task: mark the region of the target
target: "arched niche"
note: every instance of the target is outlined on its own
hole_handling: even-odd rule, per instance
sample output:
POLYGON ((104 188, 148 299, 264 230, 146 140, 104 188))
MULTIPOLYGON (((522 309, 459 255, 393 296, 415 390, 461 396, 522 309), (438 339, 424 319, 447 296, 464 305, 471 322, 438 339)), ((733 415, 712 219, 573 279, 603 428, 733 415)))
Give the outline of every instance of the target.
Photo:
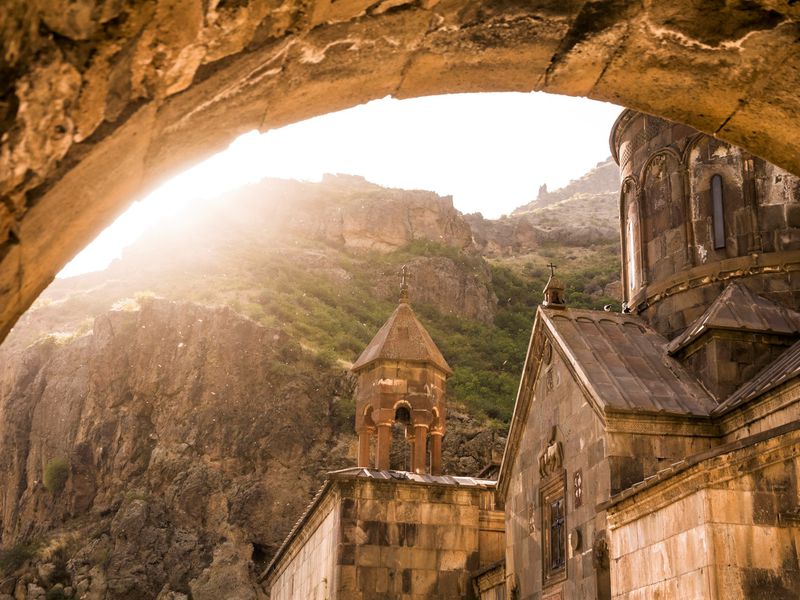
POLYGON ((643 250, 643 270, 647 282, 661 281, 686 267, 688 262, 687 209, 684 184, 684 170, 679 155, 671 149, 659 151, 650 157, 644 165, 640 176, 642 213, 640 233, 643 250))
POLYGON ((745 255, 756 250, 758 244, 756 239, 757 201, 754 194, 755 160, 740 149, 708 136, 700 136, 691 142, 686 152, 692 227, 694 238, 693 254, 696 265, 745 255))
POLYGON ((639 189, 638 182, 634 176, 628 176, 622 183, 620 191, 620 221, 622 225, 622 263, 624 294, 625 301, 629 306, 635 302, 634 298, 646 283, 642 267, 643 263, 641 235, 641 213, 639 189))

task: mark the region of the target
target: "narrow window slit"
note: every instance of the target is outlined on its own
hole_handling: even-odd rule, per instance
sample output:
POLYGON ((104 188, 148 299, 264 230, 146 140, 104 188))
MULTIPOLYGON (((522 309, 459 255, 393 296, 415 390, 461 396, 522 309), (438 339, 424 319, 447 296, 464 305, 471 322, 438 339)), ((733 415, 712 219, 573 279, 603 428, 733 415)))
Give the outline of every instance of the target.
POLYGON ((724 215, 722 177, 719 175, 714 175, 711 179, 711 190, 713 217, 714 245, 714 249, 720 249, 726 246, 725 234, 724 215))

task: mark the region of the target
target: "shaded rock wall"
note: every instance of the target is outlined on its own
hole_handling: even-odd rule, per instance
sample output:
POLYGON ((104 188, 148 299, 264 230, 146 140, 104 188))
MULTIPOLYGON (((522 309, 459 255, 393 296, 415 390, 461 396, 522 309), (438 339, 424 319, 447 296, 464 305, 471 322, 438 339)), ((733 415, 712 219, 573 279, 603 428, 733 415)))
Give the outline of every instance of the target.
MULTIPOLYGON (((86 599, 176 598, 182 592, 196 599, 261 598, 253 573, 269 558, 322 481, 325 471, 353 465, 355 448, 350 405, 353 381, 345 372, 314 360, 280 331, 265 328, 226 309, 209 309, 186 303, 146 300, 139 311, 112 311, 96 318, 92 334, 70 340, 51 338, 20 352, 0 354, 0 544, 7 549, 26 539, 37 538, 58 549, 58 556, 38 554, 38 566, 56 564, 64 571, 58 580, 23 566, 11 579, 24 587, 30 584, 46 589, 59 582, 86 599), (55 459, 65 459, 69 465, 65 488, 54 491, 46 486, 44 474, 55 459)), ((484 427, 454 407, 444 455, 445 468, 453 473, 472 474, 496 457, 505 440, 485 434, 484 427)))

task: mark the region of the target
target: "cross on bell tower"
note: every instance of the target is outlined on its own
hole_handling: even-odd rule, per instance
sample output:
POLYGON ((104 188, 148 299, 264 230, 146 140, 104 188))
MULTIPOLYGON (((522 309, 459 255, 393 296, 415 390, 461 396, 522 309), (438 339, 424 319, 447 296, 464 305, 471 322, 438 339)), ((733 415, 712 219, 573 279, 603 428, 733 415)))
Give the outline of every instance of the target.
POLYGON ((543 305, 544 306, 555 308, 564 308, 566 305, 564 293, 564 284, 555 276, 555 269, 558 267, 551 262, 546 266, 551 269, 551 274, 543 291, 544 296, 543 305))
POLYGON ((401 271, 400 297, 398 306, 351 368, 358 378, 355 425, 359 438, 358 466, 386 470, 390 469, 390 451, 395 423, 402 423, 405 427, 405 442, 409 444, 411 452, 411 472, 441 474, 441 456, 442 440, 445 430, 445 409, 446 381, 453 372, 428 333, 418 320, 409 303, 408 285, 409 271, 405 265, 401 271), (374 461, 372 457, 373 439, 375 447, 374 461))
POLYGON ((403 265, 401 272, 400 300, 401 303, 409 303, 408 278, 410 278, 410 272, 407 266, 403 265))

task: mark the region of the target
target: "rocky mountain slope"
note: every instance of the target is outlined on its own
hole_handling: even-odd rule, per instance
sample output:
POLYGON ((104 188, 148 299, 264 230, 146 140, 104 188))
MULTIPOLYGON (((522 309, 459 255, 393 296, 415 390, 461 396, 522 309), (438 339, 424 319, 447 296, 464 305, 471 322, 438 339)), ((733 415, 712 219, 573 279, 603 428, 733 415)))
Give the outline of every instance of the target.
MULTIPOLYGON (((139 307, 110 311, 96 318, 90 333, 70 339, 46 338, 3 363, 0 382, 0 522, 4 549, 0 593, 29 599, 47 591, 66 589, 68 596, 91 599, 171 598, 183 593, 196 600, 263 597, 254 579, 324 479, 325 472, 353 464, 356 440, 352 432, 352 380, 343 369, 306 350, 279 329, 267 328, 226 308, 215 309, 164 300, 144 299, 139 307), (33 556, 36 568, 17 578, 15 568, 33 556)), ((473 473, 502 450, 503 438, 457 408, 450 419, 444 453, 445 468, 452 473, 473 473)))
POLYGON ((0 349, 0 600, 155 598, 262 598, 254 576, 268 559, 321 482, 326 471, 350 465, 354 459, 352 380, 346 369, 395 307, 400 266, 410 265, 413 305, 453 368, 444 461, 446 472, 472 475, 500 456, 533 317, 550 261, 557 261, 572 304, 595 307, 611 301, 618 270, 616 238, 600 236, 594 245, 565 235, 547 237, 548 227, 582 228, 581 210, 614 216, 615 194, 587 192, 495 222, 457 213, 450 200, 425 191, 387 190, 356 177, 336 176, 317 184, 272 180, 253 185, 227 198, 198 205, 144 237, 106 271, 55 282, 23 318, 0 349), (535 232, 520 242, 515 229, 535 232))
POLYGON ((617 242, 619 238, 617 201, 619 186, 619 172, 617 166, 610 157, 580 178, 553 192, 548 192, 546 186, 542 186, 536 199, 498 220, 486 220, 479 214, 472 214, 465 217, 473 232, 473 239, 483 255, 493 257, 509 257, 532 252, 543 246, 589 247, 617 242))

